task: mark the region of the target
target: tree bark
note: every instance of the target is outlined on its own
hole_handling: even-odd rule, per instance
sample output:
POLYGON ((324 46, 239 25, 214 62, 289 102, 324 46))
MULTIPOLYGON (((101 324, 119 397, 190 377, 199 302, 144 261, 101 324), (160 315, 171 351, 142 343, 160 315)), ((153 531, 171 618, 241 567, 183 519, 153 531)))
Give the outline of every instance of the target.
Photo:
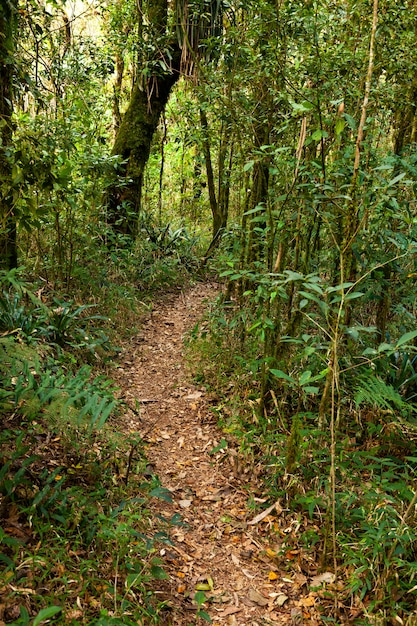
POLYGON ((116 232, 134 237, 137 235, 145 166, 149 158, 153 137, 174 85, 180 77, 181 50, 177 41, 172 38, 169 48, 169 54, 166 54, 167 43, 161 44, 167 33, 168 0, 153 0, 148 3, 149 36, 155 39, 156 58, 143 60, 144 66, 148 64, 157 70, 145 81, 139 80, 134 84, 129 104, 117 130, 112 155, 119 155, 123 158, 119 179, 108 189, 106 201, 108 222, 116 232))
POLYGON ((0 149, 0 269, 11 269, 17 266, 17 250, 16 217, 14 213, 14 206, 12 190, 12 168, 7 153, 12 145, 13 131, 12 119, 13 109, 13 81, 14 67, 13 62, 15 25, 17 13, 17 5, 15 0, 0 0, 0 120, 1 124, 0 135, 1 144, 0 149))
POLYGON ((112 154, 121 156, 123 160, 122 171, 123 180, 114 185, 109 189, 107 198, 108 222, 116 232, 129 235, 133 237, 137 234, 138 220, 140 212, 144 170, 150 154, 152 140, 162 114, 168 101, 172 88, 179 78, 179 70, 173 70, 171 74, 151 78, 152 86, 146 90, 142 90, 137 83, 134 87, 129 105, 124 115, 117 133, 112 154))

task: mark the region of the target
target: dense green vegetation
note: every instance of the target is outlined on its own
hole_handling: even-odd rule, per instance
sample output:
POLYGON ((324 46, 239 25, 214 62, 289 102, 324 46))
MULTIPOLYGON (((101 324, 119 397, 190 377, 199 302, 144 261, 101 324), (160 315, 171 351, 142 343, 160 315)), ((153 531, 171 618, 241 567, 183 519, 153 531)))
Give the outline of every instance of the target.
POLYGON ((99 613, 91 604, 91 613, 62 623, 111 623, 108 611, 158 623, 158 609, 149 593, 151 578, 163 575, 153 552, 154 537, 147 534, 147 497, 160 493, 156 478, 144 481, 141 443, 119 438, 113 419, 123 408, 109 379, 108 364, 118 347, 113 337, 126 333, 153 295, 209 272, 223 284, 223 293, 205 324, 194 331, 190 349, 200 362, 193 375, 222 398, 214 409, 226 431, 238 437, 244 457, 262 463, 266 491, 312 522, 301 543, 339 577, 331 623, 345 623, 348 605, 358 608, 357 624, 415 624, 417 407, 416 252, 416 6, 411 2, 230 0, 157 0, 81 3, 74 15, 64 3, 4 0, 0 5, 0 277, 1 465, 0 469, 1 559, 6 582, 28 587, 35 578, 40 591, 10 619, 17 624, 39 623, 58 612, 53 598, 70 577, 86 595, 117 574, 127 582, 122 596, 103 587, 99 613), (133 614, 134 594, 142 597, 143 614, 133 614), (136 471, 117 465, 133 453, 136 471), (9 531, 19 523, 21 535, 9 531))

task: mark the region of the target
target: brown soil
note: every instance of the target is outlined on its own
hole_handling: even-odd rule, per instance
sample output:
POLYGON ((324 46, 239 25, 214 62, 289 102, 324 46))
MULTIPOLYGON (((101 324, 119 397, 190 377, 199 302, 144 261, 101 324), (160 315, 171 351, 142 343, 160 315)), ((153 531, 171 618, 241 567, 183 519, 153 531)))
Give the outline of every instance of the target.
POLYGON ((312 560, 291 539, 302 533, 303 519, 259 497, 259 482, 255 477, 251 480, 250 471, 231 441, 226 449, 214 450, 226 436, 217 426, 214 413, 210 409, 210 398, 204 387, 194 385, 184 359, 184 335, 191 330, 203 315, 208 301, 215 299, 219 289, 214 285, 200 284, 160 302, 144 322, 140 335, 126 346, 121 358, 117 378, 129 403, 140 406, 140 419, 132 413, 127 419, 126 430, 139 430, 147 445, 147 457, 151 468, 171 494, 172 503, 156 498, 152 501, 154 517, 161 516, 169 520, 176 514, 180 515, 185 526, 169 526, 172 546, 160 546, 165 569, 169 575, 168 581, 155 581, 157 597, 169 604, 165 624, 185 625, 206 623, 197 616, 197 606, 193 600, 196 591, 204 590, 207 600, 202 609, 210 615, 214 624, 248 626, 271 624, 321 624, 318 608, 323 600, 317 592, 309 590, 310 578, 318 573, 312 560), (258 496, 257 510, 248 508, 248 499, 258 496), (271 511, 262 519, 255 519, 269 506, 271 511))

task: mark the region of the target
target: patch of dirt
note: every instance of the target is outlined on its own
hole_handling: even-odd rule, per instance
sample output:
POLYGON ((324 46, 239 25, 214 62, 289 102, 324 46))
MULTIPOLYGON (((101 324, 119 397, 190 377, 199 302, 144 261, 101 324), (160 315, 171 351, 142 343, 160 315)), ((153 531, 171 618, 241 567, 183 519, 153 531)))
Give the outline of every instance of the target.
POLYGON ((218 292, 216 285, 199 284, 187 291, 170 296, 156 307, 144 322, 140 335, 126 346, 121 357, 117 377, 127 401, 134 408, 139 402, 139 418, 132 413, 126 417, 126 429, 139 431, 147 444, 147 455, 151 471, 159 476, 162 484, 172 495, 172 503, 154 498, 153 513, 168 520, 180 515, 183 525, 168 527, 173 545, 160 548, 169 581, 155 581, 155 592, 162 601, 168 601, 170 608, 166 623, 184 626, 204 622, 197 617, 198 607, 193 599, 197 591, 204 591, 206 598, 202 610, 207 612, 215 625, 250 626, 273 624, 305 624, 313 626, 321 623, 318 608, 322 599, 320 591, 310 590, 312 577, 318 573, 315 565, 298 549, 282 548, 289 544, 289 538, 298 532, 302 523, 297 517, 282 509, 280 503, 267 502, 259 496, 259 481, 250 475, 250 467, 245 467, 237 450, 217 426, 215 416, 210 409, 210 398, 205 389, 191 383, 184 359, 184 337, 202 317, 208 302, 214 300, 218 292), (262 509, 250 510, 247 503, 251 496, 257 496, 262 509))

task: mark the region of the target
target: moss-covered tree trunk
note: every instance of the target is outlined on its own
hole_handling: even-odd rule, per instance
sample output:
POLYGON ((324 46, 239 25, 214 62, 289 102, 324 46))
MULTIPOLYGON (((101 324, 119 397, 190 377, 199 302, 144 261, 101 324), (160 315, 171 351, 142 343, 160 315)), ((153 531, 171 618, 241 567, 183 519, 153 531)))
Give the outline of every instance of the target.
MULTIPOLYGON (((122 175, 117 182, 108 190, 107 199, 108 221, 115 231, 134 237, 137 233, 138 219, 140 211, 144 172, 150 153, 153 137, 169 98, 172 88, 180 77, 181 49, 174 33, 168 32, 168 0, 150 0, 147 4, 147 45, 155 51, 152 58, 144 58, 140 55, 141 70, 155 69, 146 80, 140 80, 134 85, 128 107, 117 130, 113 151, 113 155, 119 155, 123 158, 122 175)), ((143 29, 139 28, 140 36, 143 36, 143 29)), ((143 70, 143 77, 148 73, 143 70)), ((144 17, 141 13, 140 20, 144 17)))
POLYGON ((16 218, 14 212, 14 206, 11 186, 12 170, 7 154, 12 143, 13 129, 12 123, 13 103, 13 79, 14 67, 13 62, 15 25, 17 13, 17 3, 13 0, 0 0, 0 140, 1 144, 0 149, 0 269, 10 269, 17 266, 16 218))
POLYGON ((117 132, 112 154, 121 156, 125 162, 122 168, 123 178, 109 189, 107 198, 108 222, 117 232, 129 235, 134 237, 137 233, 138 218, 140 211, 144 172, 150 153, 153 137, 174 85, 179 77, 179 67, 175 67, 169 74, 152 78, 144 91, 137 83, 133 89, 131 99, 117 132))

